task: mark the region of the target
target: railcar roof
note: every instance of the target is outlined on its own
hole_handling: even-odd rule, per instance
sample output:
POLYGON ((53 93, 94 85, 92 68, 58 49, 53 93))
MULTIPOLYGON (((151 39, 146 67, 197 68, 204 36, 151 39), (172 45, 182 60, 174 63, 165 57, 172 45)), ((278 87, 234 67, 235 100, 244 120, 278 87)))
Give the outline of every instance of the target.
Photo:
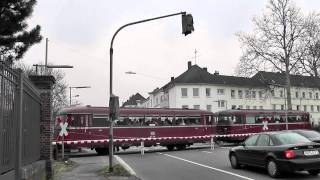
MULTIPOLYGON (((145 115, 151 114, 149 115, 156 114, 167 114, 186 115, 195 115, 208 114, 213 115, 214 113, 208 111, 192 109, 188 109, 168 108, 120 108, 120 113, 123 114, 147 114, 145 115)), ((81 113, 105 114, 108 114, 110 108, 106 107, 88 106, 78 106, 76 107, 68 107, 63 109, 58 112, 58 114, 81 113)))

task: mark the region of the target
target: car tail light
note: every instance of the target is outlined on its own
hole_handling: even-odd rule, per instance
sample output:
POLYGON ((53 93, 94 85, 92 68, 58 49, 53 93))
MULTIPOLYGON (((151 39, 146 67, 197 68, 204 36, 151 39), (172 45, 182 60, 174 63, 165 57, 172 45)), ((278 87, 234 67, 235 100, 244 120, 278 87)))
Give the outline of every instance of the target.
POLYGON ((292 159, 295 155, 294 151, 292 150, 286 150, 285 153, 285 157, 288 159, 292 159))

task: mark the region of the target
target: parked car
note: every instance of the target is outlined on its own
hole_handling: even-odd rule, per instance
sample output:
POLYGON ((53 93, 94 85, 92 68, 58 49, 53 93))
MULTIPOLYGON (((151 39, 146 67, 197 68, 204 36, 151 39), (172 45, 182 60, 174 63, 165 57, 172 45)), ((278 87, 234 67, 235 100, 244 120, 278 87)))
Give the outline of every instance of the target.
POLYGON ((310 130, 300 129, 302 130, 290 130, 291 132, 295 132, 305 137, 314 142, 320 143, 320 133, 318 131, 310 130))
POLYGON ((275 178, 280 176, 282 172, 287 171, 285 172, 303 171, 305 170, 309 172, 309 174, 315 176, 319 174, 320 170, 320 144, 311 141, 298 133, 285 131, 279 131, 275 132, 268 132, 256 134, 251 136, 244 142, 239 146, 230 149, 229 154, 229 158, 232 168, 239 168, 243 165, 257 166, 258 167, 266 168, 270 176, 275 178))

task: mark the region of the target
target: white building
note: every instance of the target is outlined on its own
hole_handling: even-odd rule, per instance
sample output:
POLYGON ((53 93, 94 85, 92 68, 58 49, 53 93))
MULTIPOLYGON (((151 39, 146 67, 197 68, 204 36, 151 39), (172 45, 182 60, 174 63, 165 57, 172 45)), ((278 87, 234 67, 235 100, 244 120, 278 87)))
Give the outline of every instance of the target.
MULTIPOLYGON (((158 88, 151 92, 149 97, 146 102, 142 103, 141 107, 168 108, 184 108, 208 110, 214 112, 226 109, 234 109, 238 108, 243 109, 286 109, 285 77, 285 73, 277 73, 260 71, 250 78, 220 75, 217 71, 213 74, 209 73, 206 68, 201 68, 188 62, 188 69, 176 78, 171 77, 171 81, 161 88, 158 88)), ((311 119, 314 124, 320 123, 320 79, 315 77, 305 76, 291 75, 291 85, 292 109, 307 111, 311 114, 311 119)))

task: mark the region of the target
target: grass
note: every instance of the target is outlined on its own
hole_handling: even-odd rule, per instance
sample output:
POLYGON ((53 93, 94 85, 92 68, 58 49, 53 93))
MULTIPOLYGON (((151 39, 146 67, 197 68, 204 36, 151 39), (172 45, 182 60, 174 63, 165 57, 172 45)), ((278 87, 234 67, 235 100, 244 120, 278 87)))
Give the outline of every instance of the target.
POLYGON ((130 176, 129 172, 128 172, 119 164, 117 164, 113 166, 113 170, 112 174, 110 171, 109 173, 109 166, 106 166, 102 168, 99 172, 100 175, 107 176, 130 176))
POLYGON ((54 161, 53 166, 54 176, 55 176, 60 173, 68 171, 70 171, 78 165, 75 162, 71 161, 63 161, 65 162, 58 161, 54 161))

